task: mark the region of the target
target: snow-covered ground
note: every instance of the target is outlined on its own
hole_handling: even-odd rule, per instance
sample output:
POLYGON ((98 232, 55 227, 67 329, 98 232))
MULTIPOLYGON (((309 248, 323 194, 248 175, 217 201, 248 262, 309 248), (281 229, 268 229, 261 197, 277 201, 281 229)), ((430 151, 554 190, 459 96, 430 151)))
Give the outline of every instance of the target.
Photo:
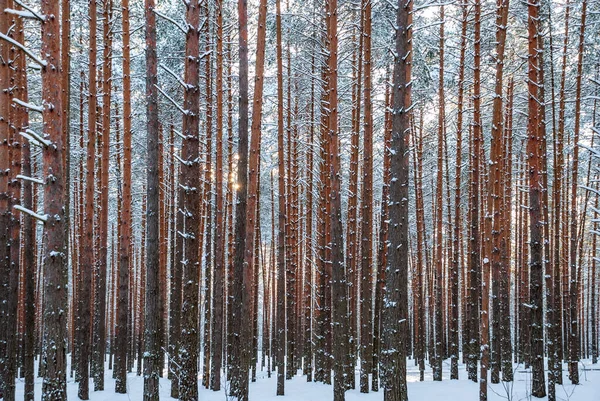
MULTIPOLYGON (((408 389, 410 401, 432 401, 436 400, 451 401, 459 401, 478 400, 478 384, 467 380, 464 365, 459 365, 460 380, 449 380, 449 360, 444 362, 444 377, 442 382, 433 382, 430 368, 426 372, 424 382, 419 382, 419 373, 412 360, 408 360, 408 389)), ((250 400, 263 401, 326 401, 334 399, 332 386, 319 383, 306 383, 306 376, 297 376, 285 383, 285 397, 276 397, 276 375, 272 374, 271 378, 267 378, 267 372, 259 369, 257 373, 257 381, 250 384, 250 400)), ((580 372, 581 384, 573 387, 565 374, 562 386, 557 386, 557 396, 559 400, 572 401, 600 401, 600 364, 594 365, 588 359, 580 362, 580 372)), ((503 383, 490 385, 488 396, 489 401, 510 400, 514 401, 537 400, 530 395, 531 372, 520 366, 515 366, 515 381, 511 383, 503 383)), ((142 400, 143 379, 133 373, 128 375, 128 394, 115 394, 112 372, 106 369, 105 392, 90 392, 90 401, 117 401, 142 400)), ((357 390, 346 391, 346 401, 379 401, 383 399, 382 392, 362 394, 357 390)), ((199 400, 204 401, 227 401, 225 391, 215 392, 200 387, 199 400)), ((170 400, 170 380, 160 379, 160 400, 170 400)), ((69 377, 68 384, 68 400, 77 400, 77 384, 69 377)), ((23 383, 20 379, 17 385, 17 400, 23 400, 23 383)), ((41 378, 36 378, 36 400, 41 400, 41 378)))

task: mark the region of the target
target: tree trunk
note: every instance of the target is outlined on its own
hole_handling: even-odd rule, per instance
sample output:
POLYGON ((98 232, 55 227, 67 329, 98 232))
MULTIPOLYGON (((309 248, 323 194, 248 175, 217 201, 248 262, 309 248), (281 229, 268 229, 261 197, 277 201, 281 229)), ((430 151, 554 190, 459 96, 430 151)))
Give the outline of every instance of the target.
POLYGON ((579 355, 579 344, 580 338, 578 330, 579 324, 578 311, 579 285, 579 271, 581 267, 577 265, 577 223, 578 203, 577 199, 578 179, 578 161, 579 140, 581 112, 581 94, 583 61, 586 21, 587 1, 583 0, 579 39, 578 56, 576 79, 575 120, 573 143, 573 157, 571 187, 571 204, 569 217, 571 228, 569 248, 570 276, 569 293, 570 291, 570 311, 569 358, 569 374, 572 384, 576 385, 579 384, 579 373, 578 369, 579 355))
POLYGON ((112 18, 112 0, 103 0, 103 34, 104 40, 102 78, 102 128, 100 140, 102 145, 101 152, 100 175, 100 215, 98 221, 99 248, 97 253, 94 294, 93 337, 93 361, 94 391, 104 391, 104 364, 106 349, 106 284, 108 237, 108 189, 110 156, 109 158, 110 136, 110 130, 112 67, 112 28, 111 24, 112 18))
POLYGON ((183 257, 180 262, 183 267, 183 298, 181 306, 181 333, 179 337, 179 347, 177 360, 180 366, 179 372, 179 396, 181 400, 188 401, 198 400, 198 292, 198 283, 200 264, 198 241, 200 237, 200 181, 198 168, 199 162, 199 65, 198 61, 199 53, 199 44, 200 6, 195 2, 191 2, 186 5, 186 40, 184 82, 186 83, 183 108, 188 112, 183 116, 182 131, 184 138, 182 142, 180 174, 180 185, 182 189, 180 203, 180 209, 186 212, 183 221, 184 232, 179 233, 183 238, 183 257))
POLYGON ((444 72, 444 45, 445 41, 444 22, 444 7, 440 6, 440 25, 439 32, 440 36, 439 45, 440 61, 438 91, 438 97, 439 105, 438 112, 437 159, 436 182, 435 211, 435 238, 434 242, 435 246, 434 252, 435 256, 435 278, 434 282, 435 294, 434 319, 435 327, 433 327, 435 348, 434 353, 435 357, 433 363, 433 377, 434 381, 442 381, 443 343, 443 312, 442 308, 443 298, 442 279, 443 271, 443 190, 443 153, 445 125, 444 72))
POLYGON ((159 309, 159 268, 158 264, 159 256, 159 183, 158 178, 159 142, 158 114, 156 32, 155 0, 145 0, 146 71, 147 155, 147 187, 146 230, 146 266, 144 334, 144 401, 159 401, 159 372, 162 368, 162 362, 159 358, 160 353, 159 346, 160 342, 158 329, 160 316, 156 316, 159 309))
MULTIPOLYGON (((459 380, 458 368, 459 346, 459 288, 461 283, 465 287, 465 283, 461 281, 459 285, 459 273, 463 268, 461 261, 461 252, 462 248, 461 233, 462 220, 461 201, 462 148, 465 77, 465 56, 467 43, 468 9, 468 5, 466 1, 461 1, 462 20, 461 21, 461 37, 458 88, 456 145, 455 176, 455 202, 453 236, 453 247, 452 264, 450 270, 450 288, 451 292, 450 311, 450 346, 451 368, 450 379, 459 380)), ((463 348, 463 352, 467 351, 463 348)))
POLYGON ((285 254, 285 233, 286 221, 285 188, 284 137, 283 98, 283 76, 281 10, 280 0, 276 0, 276 47, 277 69, 277 102, 278 152, 278 221, 277 244, 277 333, 277 353, 276 357, 277 369, 277 395, 284 395, 285 377, 285 347, 286 341, 285 318, 285 269, 286 265, 285 254))
POLYGON ((371 92, 372 88, 371 67, 371 56, 372 4, 371 0, 366 0, 364 15, 364 116, 363 168, 362 199, 361 203, 363 210, 361 222, 361 268, 360 303, 361 329, 360 333, 361 343, 361 356, 360 389, 361 393, 369 393, 369 373, 372 369, 370 365, 372 361, 372 319, 373 241, 373 122, 371 92))
MULTIPOLYGON (((67 178, 64 171, 65 135, 62 125, 62 72, 59 66, 61 57, 58 38, 60 30, 60 21, 56 18, 48 18, 43 22, 41 31, 42 43, 41 55, 47 65, 42 68, 42 97, 44 106, 43 117, 43 131, 54 146, 45 148, 43 153, 45 182, 44 191, 44 212, 47 218, 44 225, 45 244, 43 257, 44 265, 44 332, 43 357, 45 361, 45 372, 42 388, 42 401, 57 401, 66 399, 66 354, 67 314, 62 312, 68 309, 67 298, 68 294, 67 279, 68 270, 66 249, 67 245, 66 231, 67 217, 65 213, 67 178), (56 178, 51 180, 50 175, 56 178)), ((59 5, 57 1, 43 0, 41 6, 41 14, 59 16, 59 5)))
POLYGON ((528 123, 527 160, 529 184, 530 247, 531 251, 530 270, 530 321, 525 324, 531 324, 531 354, 533 378, 532 383, 532 395, 539 398, 546 396, 544 372, 544 339, 543 316, 543 275, 542 246, 543 242, 542 189, 542 142, 540 126, 539 97, 539 90, 538 85, 540 81, 539 66, 539 19, 539 3, 535 0, 528 5, 528 48, 529 52, 528 61, 528 123))
POLYGON ((122 0, 123 48, 123 166, 122 191, 122 200, 120 221, 119 254, 117 282, 118 291, 117 314, 115 333, 115 344, 116 348, 115 357, 116 384, 115 391, 119 393, 127 393, 127 360, 129 332, 127 328, 128 316, 130 312, 128 307, 130 294, 129 289, 131 238, 131 174, 131 144, 132 140, 131 125, 131 83, 130 60, 130 45, 129 0, 122 0))
POLYGON ((96 73, 97 69, 96 58, 97 40, 96 36, 97 24, 97 16, 96 1, 92 0, 89 5, 90 30, 88 88, 88 127, 86 173, 85 204, 83 235, 80 241, 82 250, 79 264, 81 279, 81 288, 78 297, 80 318, 79 337, 79 344, 80 360, 78 361, 79 383, 78 395, 80 399, 85 400, 89 399, 89 372, 92 325, 91 318, 91 297, 92 271, 94 264, 94 243, 93 239, 94 229, 94 212, 95 160, 97 105, 97 90, 96 73))
POLYGON ((393 79, 393 99, 391 157, 391 172, 389 214, 389 225, 386 273, 386 290, 383 301, 382 329, 382 373, 385 401, 404 401, 408 399, 406 380, 406 340, 408 320, 408 299, 407 295, 408 273, 408 188, 409 175, 408 160, 409 109, 411 104, 411 95, 410 86, 411 76, 408 56, 412 46, 409 40, 411 35, 411 27, 408 23, 412 2, 407 3, 399 1, 397 6, 393 79))

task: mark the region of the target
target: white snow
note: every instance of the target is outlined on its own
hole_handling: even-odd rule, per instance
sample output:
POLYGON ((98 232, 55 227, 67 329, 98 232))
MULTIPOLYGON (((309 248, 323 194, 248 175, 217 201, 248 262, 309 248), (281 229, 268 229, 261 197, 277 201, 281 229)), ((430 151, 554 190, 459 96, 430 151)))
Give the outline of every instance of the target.
MULTIPOLYGON (((459 380, 449 380, 450 360, 445 360, 443 366, 443 381, 435 383, 432 379, 432 372, 426 361, 425 382, 419 382, 419 372, 414 360, 407 360, 408 401, 430 401, 434 400, 455 401, 478 400, 479 384, 468 380, 464 365, 459 364, 459 380)), ((268 379, 266 370, 260 370, 260 365, 257 370, 257 381, 250 384, 250 401, 328 401, 333 399, 333 386, 320 383, 306 383, 306 376, 299 375, 285 382, 285 397, 276 397, 276 371, 268 379)), ((580 364, 580 385, 572 386, 567 376, 567 365, 563 366, 563 385, 556 387, 557 399, 567 401, 593 401, 600 400, 600 364, 592 365, 590 360, 582 360, 580 364)), ((531 370, 515 364, 515 381, 510 383, 489 384, 488 401, 516 400, 547 400, 547 397, 538 399, 532 398, 530 394, 531 378, 531 370)), ((130 372, 127 379, 128 394, 114 394, 115 381, 112 377, 112 370, 105 368, 105 391, 97 392, 92 391, 94 385, 90 385, 90 401, 115 401, 142 400, 143 388, 143 377, 130 372)), ((383 401, 383 391, 360 394, 358 387, 359 380, 357 371, 356 383, 358 388, 346 392, 346 401, 383 401)), ((215 392, 205 389, 200 382, 199 399, 203 401, 227 401, 225 390, 229 385, 222 385, 221 391, 215 392)), ((160 379, 160 400, 173 400, 170 396, 171 383, 166 377, 167 372, 165 366, 164 377, 160 379)), ((77 395, 78 384, 69 376, 67 392, 69 400, 78 400, 77 395)), ((41 400, 41 378, 35 377, 35 400, 41 400)), ((23 399, 24 383, 23 379, 18 379, 16 399, 23 399)))

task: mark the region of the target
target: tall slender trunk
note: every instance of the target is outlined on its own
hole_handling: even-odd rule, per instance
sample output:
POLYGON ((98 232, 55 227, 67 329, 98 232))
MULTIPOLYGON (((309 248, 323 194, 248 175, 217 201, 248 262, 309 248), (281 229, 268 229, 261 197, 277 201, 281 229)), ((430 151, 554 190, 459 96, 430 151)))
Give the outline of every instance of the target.
POLYGON ((247 215, 254 215, 256 208, 247 208, 248 186, 248 96, 248 43, 247 0, 238 0, 239 86, 238 155, 236 186, 237 196, 235 223, 234 278, 233 298, 234 324, 234 346, 237 359, 236 376, 232 377, 233 394, 241 401, 248 401, 248 371, 251 360, 252 342, 252 320, 253 262, 250 258, 246 264, 244 258, 248 251, 252 252, 253 246, 253 224, 247 225, 247 215))
MULTIPOLYGON (((461 263, 461 252, 462 248, 461 237, 462 216, 461 205, 461 185, 462 163, 462 148, 464 105, 465 75, 465 57, 467 42, 468 10, 468 6, 467 2, 463 0, 461 3, 462 18, 461 23, 461 38, 458 85, 457 118, 456 145, 455 176, 455 202, 453 236, 453 247, 452 264, 450 270, 450 287, 451 291, 450 312, 451 316, 450 333, 450 345, 451 369, 450 378, 458 380, 459 376, 458 373, 459 339, 458 335, 459 329, 459 287, 461 283, 465 287, 465 283, 461 281, 459 284, 459 271, 464 270, 461 263)), ((463 325, 465 316, 463 314, 463 325)))
MULTIPOLYGON (((41 32, 42 44, 41 53, 46 65, 42 69, 42 98, 44 106, 43 117, 43 131, 54 146, 45 148, 43 153, 45 182, 44 191, 44 212, 47 218, 44 225, 45 246, 43 251, 44 271, 44 343, 43 356, 45 360, 45 372, 42 388, 42 401, 57 401, 66 399, 66 354, 67 314, 62 312, 68 309, 67 297, 68 293, 67 280, 68 270, 66 249, 67 245, 66 230, 67 219, 65 213, 67 178, 64 171, 65 133, 62 124, 63 103, 62 98, 62 83, 59 41, 53 39, 59 37, 60 25, 59 18, 47 18, 42 24, 41 32)), ((59 3, 51 0, 42 0, 40 12, 44 15, 59 15, 59 3)))
POLYGON ((99 245, 95 267, 94 305, 93 318, 93 361, 94 391, 104 391, 104 364, 106 349, 106 280, 108 248, 108 198, 110 133, 112 65, 112 33, 111 29, 112 13, 112 0, 103 0, 103 40, 104 44, 103 53, 102 82, 102 129, 100 139, 101 143, 100 188, 99 200, 100 214, 97 227, 99 240, 99 245))
POLYGON ((179 336, 179 346, 177 359, 179 363, 179 396, 181 400, 188 401, 198 400, 198 339, 199 335, 198 316, 199 272, 201 264, 198 245, 201 214, 200 199, 199 148, 199 81, 200 69, 199 65, 200 5, 196 2, 188 2, 186 6, 186 36, 184 81, 186 85, 184 95, 184 109, 188 112, 183 116, 182 129, 183 138, 181 152, 180 179, 181 192, 180 207, 185 213, 183 220, 183 232, 178 233, 183 237, 183 257, 181 262, 183 269, 183 297, 181 307, 181 332, 179 336))
MULTIPOLYGON (((10 246, 11 208, 9 189, 10 175, 3 173, 0 178, 0 296, 3 301, 0 305, 0 390, 7 399, 14 399, 14 377, 12 355, 12 344, 9 322, 12 318, 14 312, 9 309, 8 299, 10 295, 11 279, 10 246)), ((3 60, 0 64, 0 113, 3 117, 0 121, 0 171, 9 173, 11 169, 11 133, 12 129, 8 118, 10 114, 11 94, 10 90, 12 74, 9 61, 11 56, 10 44, 3 40, 0 44, 0 56, 3 60)), ((1 0, 0 5, 0 33, 8 34, 13 19, 4 10, 10 5, 8 0, 1 0)))
POLYGON ((80 360, 78 361, 79 383, 78 395, 80 399, 85 400, 89 399, 89 370, 92 326, 91 317, 91 294, 90 290, 95 256, 93 236, 94 226, 94 202, 96 129, 97 107, 96 57, 97 41, 96 37, 97 23, 97 17, 96 0, 91 0, 89 6, 90 29, 88 84, 88 126, 86 171, 85 206, 83 233, 81 240, 82 251, 80 255, 80 261, 79 265, 81 278, 81 290, 78 296, 80 318, 79 337, 79 344, 80 360))
POLYGON ((437 129, 438 133, 437 138, 437 159, 436 182, 435 209, 435 238, 434 243, 435 267, 434 279, 435 296, 434 317, 435 326, 433 328, 435 348, 434 352, 435 358, 433 362, 433 379, 436 381, 442 381, 443 341, 443 296, 442 281, 444 257, 443 251, 443 154, 445 123, 444 58, 444 45, 445 41, 444 22, 444 7, 440 6, 440 25, 439 32, 440 36, 439 45, 440 61, 438 89, 438 103, 439 101, 437 129))
MULTIPOLYGON (((385 272, 387 248, 389 205, 389 187, 391 180, 391 174, 390 170, 391 156, 389 149, 391 148, 391 113, 390 111, 392 102, 391 95, 391 89, 388 81, 386 87, 386 109, 384 127, 384 144, 386 150, 384 154, 383 170, 384 178, 382 194, 379 234, 377 272, 374 306, 373 341, 372 376, 371 387, 373 391, 379 391, 379 363, 381 352, 381 332, 382 328, 381 323, 382 319, 383 299, 385 280, 385 272)), ((390 74, 388 70, 385 75, 389 78, 390 74)), ((417 304, 423 298, 418 298, 417 304)))
MULTIPOLYGON (((482 143, 481 100, 481 1, 476 0, 474 8, 474 58, 473 91, 473 110, 471 166, 471 183, 469 209, 470 216, 469 244, 468 248, 470 263, 468 277, 469 287, 467 297, 467 314, 469 322, 469 353, 467 365, 470 379, 477 382, 477 361, 479 357, 479 340, 478 335, 480 331, 479 322, 479 290, 481 265, 480 250, 480 229, 479 225, 480 207, 480 159, 482 143)), ((482 369, 481 375, 486 377, 479 382, 487 391, 487 360, 482 369)), ((487 324, 485 330, 487 336, 487 324)))
POLYGON ((409 109, 411 105, 411 93, 410 89, 411 75, 409 55, 412 47, 411 39, 411 27, 408 23, 412 2, 398 1, 397 6, 392 98, 393 98, 391 157, 391 172, 389 212, 389 225, 386 273, 386 290, 383 301, 382 329, 382 373, 385 401, 404 401, 408 399, 406 380, 406 340, 408 320, 408 299, 407 295, 408 273, 408 192, 409 171, 408 166, 409 109))
MULTIPOLYGON (((358 220, 359 216, 358 203, 358 183, 360 126, 361 116, 363 52, 364 34, 364 0, 362 0, 359 12, 359 21, 357 31, 358 37, 356 49, 353 53, 352 124, 351 141, 351 151, 349 171, 347 223, 347 254, 349 297, 349 333, 350 337, 352 365, 354 366, 358 342, 357 326, 358 322, 357 300, 359 296, 358 289, 358 259, 359 255, 358 238, 358 220)), ((354 374, 348 379, 353 380, 354 374)), ((313 74, 314 72, 314 58, 313 60, 313 74)), ((352 389, 356 383, 352 383, 352 389)), ((355 33, 353 31, 353 40, 355 33)))
POLYGON ((147 156, 147 187, 146 230, 146 266, 144 336, 144 401, 159 401, 159 388, 158 384, 159 372, 162 368, 162 362, 159 357, 159 320, 163 316, 156 316, 159 309, 159 247, 159 185, 158 174, 159 144, 157 70, 156 31, 155 0, 145 0, 146 74, 147 156))
POLYGON ((528 4, 528 88, 529 92, 528 101, 528 124, 527 159, 529 182, 530 247, 531 251, 530 270, 530 299, 531 309, 530 313, 531 333, 531 354, 533 378, 532 383, 532 395, 536 397, 544 397, 546 393, 544 373, 544 338, 543 315, 543 262, 542 247, 543 241, 542 188, 543 184, 541 167, 542 161, 542 133, 540 129, 539 94, 540 71, 539 48, 540 43, 538 39, 539 31, 539 2, 535 0, 528 4))
POLYGON ((585 34, 587 7, 587 0, 583 0, 582 4, 581 19, 579 38, 576 80, 575 115, 575 120, 573 142, 573 157, 571 187, 570 228, 570 241, 569 245, 570 281, 569 285, 570 301, 569 366, 569 373, 572 384, 579 384, 579 375, 578 366, 580 349, 579 345, 580 337, 578 330, 579 324, 578 310, 580 278, 580 267, 577 263, 577 224, 578 205, 577 196, 578 192, 579 132, 580 134, 582 78, 585 34))
POLYGON ((364 122, 363 151, 362 198, 361 202, 363 210, 362 214, 360 238, 361 259, 360 302, 360 321, 361 354, 360 391, 367 394, 369 390, 369 374, 371 370, 372 354, 372 319, 373 253, 373 124, 371 92, 372 88, 371 65, 372 0, 366 0, 364 11, 364 122))
POLYGON ((285 182, 284 143, 283 90, 282 34, 281 19, 281 0, 276 0, 276 47, 277 69, 277 115, 278 149, 278 221, 277 244, 277 335, 277 353, 276 357, 277 365, 277 395, 284 395, 285 375, 285 343, 286 339, 285 320, 285 229, 286 225, 285 182))
POLYGON ((117 282, 118 292, 117 313, 117 324, 115 330, 115 342, 116 348, 115 357, 117 377, 115 391, 119 393, 125 393, 127 389, 127 370, 128 334, 127 326, 129 311, 128 305, 129 301, 129 284, 131 256, 131 204, 132 200, 131 189, 131 146, 132 140, 131 135, 131 82, 130 59, 130 43, 129 0, 122 0, 123 51, 123 167, 122 190, 122 200, 120 221, 119 254, 117 282))
MULTIPOLYGON (((493 293, 492 350, 492 383, 498 383, 502 356, 502 342, 504 334, 502 327, 506 322, 502 319, 503 313, 508 313, 508 299, 506 294, 509 289, 507 280, 509 273, 508 265, 505 264, 501 251, 504 232, 503 227, 502 179, 505 159, 503 137, 504 133, 503 98, 503 82, 506 36, 508 16, 509 0, 498 0, 496 14, 496 31, 495 52, 494 56, 496 68, 495 75, 495 84, 492 115, 492 132, 490 156, 490 173, 491 189, 489 193, 488 201, 492 220, 491 268, 493 273, 492 289, 493 293)), ((512 381, 512 361, 502 365, 503 380, 512 381)))

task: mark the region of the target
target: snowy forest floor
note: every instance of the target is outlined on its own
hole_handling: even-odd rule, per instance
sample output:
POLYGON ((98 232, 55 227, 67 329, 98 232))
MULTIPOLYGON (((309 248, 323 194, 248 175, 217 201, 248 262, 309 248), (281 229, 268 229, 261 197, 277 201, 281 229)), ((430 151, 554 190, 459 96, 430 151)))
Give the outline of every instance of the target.
MULTIPOLYGON (((431 369, 426 369, 424 382, 419 382, 419 372, 413 360, 407 360, 408 395, 410 401, 431 401, 435 400, 452 401, 478 400, 478 384, 468 380, 464 365, 459 365, 459 380, 449 380, 450 360, 444 361, 443 382, 433 382, 431 369)), ((325 401, 333 399, 333 386, 320 383, 307 383, 305 376, 299 375, 285 382, 285 397, 276 397, 276 376, 274 372, 268 379, 266 370, 261 371, 259 366, 256 382, 250 384, 250 400, 263 401, 325 401)), ((564 385, 557 387, 556 391, 558 400, 571 401, 600 401, 600 364, 592 365, 590 360, 580 361, 580 385, 576 386, 571 385, 566 373, 566 364, 563 368, 564 385)), ((489 384, 488 401, 502 401, 547 400, 547 397, 540 399, 533 398, 530 393, 531 381, 531 371, 515 364, 515 382, 509 383, 489 384)), ((90 391, 90 401, 133 401, 142 400, 143 388, 143 378, 133 373, 128 374, 128 394, 114 394, 115 382, 107 365, 106 371, 105 391, 98 392, 90 391)), ((361 394, 358 389, 346 391, 346 401, 379 401, 383 399, 382 391, 361 394)), ((226 401, 225 385, 218 393, 200 386, 199 401, 226 401)), ((160 400, 173 400, 170 395, 171 380, 160 378, 160 400)), ((69 376, 67 386, 69 400, 77 400, 77 383, 69 376)), ((17 379, 17 399, 23 399, 24 383, 22 379, 17 379)), ((35 391, 35 400, 41 400, 41 378, 36 378, 35 391)), ((357 370, 356 384, 359 383, 357 370)), ((90 390, 94 387, 91 383, 90 390)))

